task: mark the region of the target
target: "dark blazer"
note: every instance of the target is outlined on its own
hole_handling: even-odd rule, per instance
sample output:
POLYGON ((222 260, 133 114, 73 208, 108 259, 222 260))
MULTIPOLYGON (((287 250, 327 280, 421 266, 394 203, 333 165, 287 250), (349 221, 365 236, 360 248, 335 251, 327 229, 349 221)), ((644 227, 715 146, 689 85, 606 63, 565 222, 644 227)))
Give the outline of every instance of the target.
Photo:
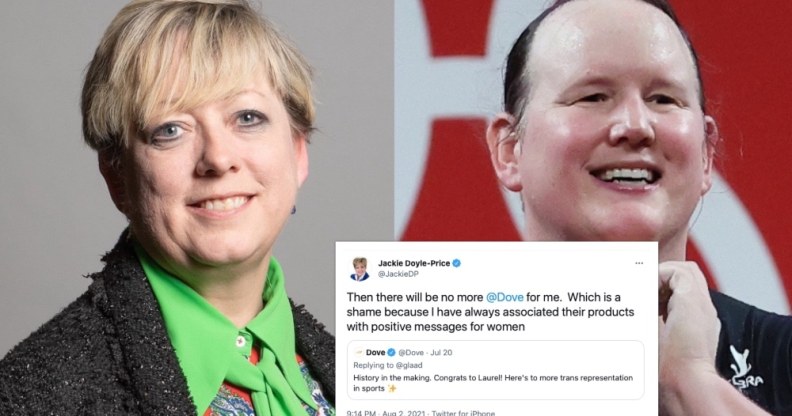
MULTIPOLYGON (((124 233, 115 248, 104 256, 105 267, 101 272, 91 275, 93 282, 85 293, 7 354, 0 363, 0 415, 44 414, 63 415, 195 415, 196 411, 190 396, 186 382, 167 334, 157 302, 134 252, 124 233)), ((305 359, 314 378, 321 384, 326 398, 334 404, 335 349, 334 338, 303 307, 292 304, 298 353, 305 359)))
POLYGON ((367 272, 362 276, 361 276, 359 280, 358 279, 356 274, 354 273, 350 275, 350 278, 353 280, 358 281, 363 281, 368 279, 369 278, 369 274, 367 272))

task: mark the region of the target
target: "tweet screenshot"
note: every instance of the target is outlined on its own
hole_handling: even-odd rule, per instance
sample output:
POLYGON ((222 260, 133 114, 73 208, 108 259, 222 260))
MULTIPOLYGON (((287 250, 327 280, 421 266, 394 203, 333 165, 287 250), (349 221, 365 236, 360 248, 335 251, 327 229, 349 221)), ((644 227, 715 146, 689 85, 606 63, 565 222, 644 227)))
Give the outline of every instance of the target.
POLYGON ((657 336, 658 274, 657 242, 337 242, 336 251, 336 408, 340 416, 503 416, 521 414, 573 415, 586 414, 632 415, 658 412, 657 336))

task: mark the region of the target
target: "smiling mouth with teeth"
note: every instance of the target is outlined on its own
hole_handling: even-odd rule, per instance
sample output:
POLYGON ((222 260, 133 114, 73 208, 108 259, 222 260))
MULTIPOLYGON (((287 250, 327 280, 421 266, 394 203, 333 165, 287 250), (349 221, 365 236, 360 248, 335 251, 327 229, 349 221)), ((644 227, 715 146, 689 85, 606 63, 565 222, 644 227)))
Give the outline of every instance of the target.
POLYGON ((603 181, 614 183, 632 185, 648 185, 657 182, 661 176, 658 172, 652 170, 640 168, 635 169, 621 168, 617 168, 615 169, 609 169, 592 172, 592 175, 603 181))
POLYGON ((229 211, 235 209, 243 205, 250 198, 243 196, 238 196, 222 199, 218 199, 201 201, 197 206, 204 209, 211 211, 218 211, 216 212, 229 211))

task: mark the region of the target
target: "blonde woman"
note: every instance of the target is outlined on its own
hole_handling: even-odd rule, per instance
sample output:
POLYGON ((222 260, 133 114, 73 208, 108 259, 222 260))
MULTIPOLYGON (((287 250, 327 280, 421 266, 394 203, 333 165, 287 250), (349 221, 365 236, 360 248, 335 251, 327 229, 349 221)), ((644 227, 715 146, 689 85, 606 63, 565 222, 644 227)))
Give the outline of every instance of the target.
POLYGON ((129 227, 105 258, 105 270, 95 274, 87 292, 9 353, 0 364, 0 414, 189 414, 334 415, 334 339, 305 309, 294 307, 284 291, 283 272, 271 249, 294 206, 297 192, 308 173, 307 143, 315 121, 309 68, 297 50, 243 0, 188 1, 140 0, 129 3, 110 24, 87 71, 82 96, 84 140, 97 151, 100 169, 116 207, 128 218, 129 227))

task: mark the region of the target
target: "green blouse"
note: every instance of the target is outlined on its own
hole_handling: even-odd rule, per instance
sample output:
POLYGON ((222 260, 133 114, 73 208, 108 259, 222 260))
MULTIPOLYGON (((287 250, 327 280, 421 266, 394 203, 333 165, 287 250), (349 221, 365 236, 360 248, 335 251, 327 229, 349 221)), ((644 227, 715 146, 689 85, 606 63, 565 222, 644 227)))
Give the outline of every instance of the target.
POLYGON ((166 328, 188 385, 199 415, 203 415, 225 381, 250 390, 257 416, 283 416, 305 414, 302 402, 316 410, 316 405, 296 361, 295 338, 291 306, 285 291, 282 268, 274 258, 270 260, 263 297, 265 308, 243 328, 238 328, 192 288, 160 267, 142 248, 136 245, 135 250, 161 309, 166 328), (248 360, 254 345, 260 346, 260 361, 256 366, 248 360))

